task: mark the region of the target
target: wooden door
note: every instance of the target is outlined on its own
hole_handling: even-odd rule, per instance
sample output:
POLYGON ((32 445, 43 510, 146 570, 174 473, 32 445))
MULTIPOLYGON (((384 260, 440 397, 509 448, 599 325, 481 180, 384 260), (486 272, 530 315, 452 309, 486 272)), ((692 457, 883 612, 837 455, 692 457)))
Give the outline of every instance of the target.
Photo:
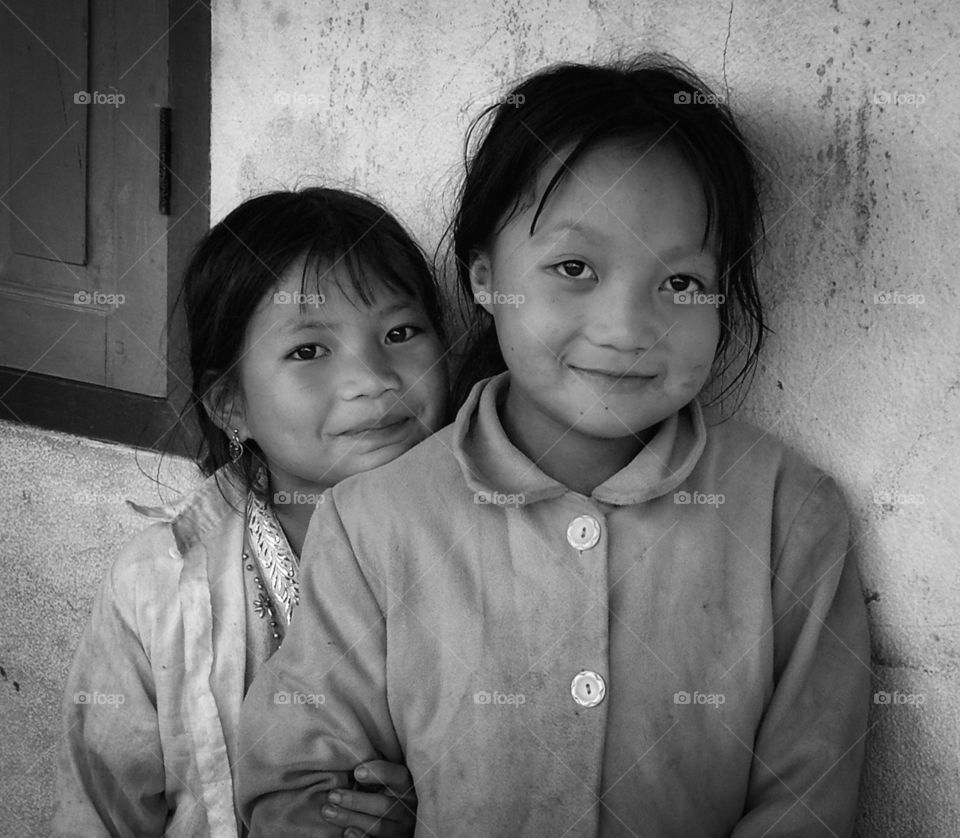
POLYGON ((155 396, 168 393, 166 326, 170 300, 166 236, 170 217, 161 211, 162 120, 168 115, 168 34, 172 24, 168 4, 134 0, 9 0, 1 8, 0 105, 3 141, 0 147, 0 365, 155 396))

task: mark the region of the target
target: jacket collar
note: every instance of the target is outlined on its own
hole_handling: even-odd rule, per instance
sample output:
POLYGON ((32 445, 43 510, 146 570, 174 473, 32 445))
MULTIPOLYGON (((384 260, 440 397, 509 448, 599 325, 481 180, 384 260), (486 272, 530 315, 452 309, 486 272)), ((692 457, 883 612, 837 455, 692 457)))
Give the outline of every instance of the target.
POLYGON ((208 477, 193 491, 168 504, 159 506, 145 506, 126 501, 135 511, 149 518, 169 522, 179 550, 183 555, 202 540, 214 529, 222 526, 231 510, 240 516, 244 516, 247 494, 246 490, 226 466, 208 477))
MULTIPOLYGON (((509 441, 500 421, 498 411, 509 386, 509 373, 503 373, 476 384, 458 414, 453 429, 453 452, 461 467, 468 486, 475 492, 497 492, 523 495, 523 503, 528 504, 561 496, 569 491, 567 487, 545 474, 509 441)), ((628 465, 593 490, 591 497, 598 502, 620 506, 642 503, 673 491, 689 476, 703 452, 706 442, 706 430, 701 408, 695 400, 660 424, 655 436, 628 465)))

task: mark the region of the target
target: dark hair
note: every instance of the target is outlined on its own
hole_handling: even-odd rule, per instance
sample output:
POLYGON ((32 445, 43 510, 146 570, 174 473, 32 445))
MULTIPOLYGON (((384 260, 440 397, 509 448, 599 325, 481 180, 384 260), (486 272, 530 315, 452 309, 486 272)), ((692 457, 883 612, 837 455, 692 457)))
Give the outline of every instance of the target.
POLYGON ((233 465, 229 452, 229 437, 214 422, 203 404, 203 398, 217 383, 226 383, 220 399, 236 387, 240 354, 250 320, 266 295, 275 291, 280 277, 297 259, 306 256, 300 290, 304 290, 309 276, 317 282, 334 282, 347 295, 359 298, 366 306, 374 301, 376 284, 381 282, 392 290, 418 299, 437 334, 443 339, 442 313, 437 284, 422 250, 395 217, 375 201, 365 196, 337 189, 312 187, 296 191, 277 191, 246 200, 206 234, 197 247, 186 270, 181 291, 187 323, 192 387, 185 413, 192 414, 200 434, 196 462, 206 476, 227 465, 246 487, 255 486, 259 470, 267 464, 254 441, 245 441, 243 457, 233 465))
POLYGON ((540 199, 530 230, 531 236, 547 199, 584 154, 606 140, 668 142, 691 166, 702 184, 708 212, 705 236, 713 232, 718 242, 718 269, 725 302, 720 308, 721 331, 712 378, 721 382, 745 354, 740 369, 715 396, 721 401, 731 388, 752 378, 765 330, 755 271, 758 246, 763 240, 763 224, 758 195, 759 181, 750 150, 726 104, 689 69, 669 56, 647 53, 631 60, 603 65, 559 64, 545 68, 515 86, 508 95, 486 109, 470 124, 465 145, 465 176, 458 195, 458 208, 445 236, 453 256, 461 302, 469 308, 467 340, 453 384, 453 407, 460 407, 475 382, 506 369, 497 340, 494 319, 473 301, 468 267, 478 251, 488 249, 498 231, 532 199, 538 175, 544 164, 570 149, 540 199))

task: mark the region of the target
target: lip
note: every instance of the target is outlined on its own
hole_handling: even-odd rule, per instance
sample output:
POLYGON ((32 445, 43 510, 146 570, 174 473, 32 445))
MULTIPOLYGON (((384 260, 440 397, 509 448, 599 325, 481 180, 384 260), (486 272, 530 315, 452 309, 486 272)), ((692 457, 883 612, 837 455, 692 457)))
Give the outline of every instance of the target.
POLYGON ((339 432, 337 436, 352 438, 360 438, 384 435, 389 435, 403 429, 412 421, 413 417, 404 415, 405 416, 385 416, 373 422, 363 424, 345 431, 339 432))
POLYGON ((587 375, 609 380, 615 382, 621 381, 628 382, 647 381, 656 378, 657 374, 652 374, 642 373, 633 369, 620 371, 600 368, 590 368, 580 367, 573 365, 567 365, 574 373, 587 375))
POLYGON ((657 380, 658 375, 642 374, 632 370, 628 372, 595 368, 585 368, 568 365, 571 371, 583 386, 587 386, 600 398, 615 396, 635 396, 644 392, 657 380))

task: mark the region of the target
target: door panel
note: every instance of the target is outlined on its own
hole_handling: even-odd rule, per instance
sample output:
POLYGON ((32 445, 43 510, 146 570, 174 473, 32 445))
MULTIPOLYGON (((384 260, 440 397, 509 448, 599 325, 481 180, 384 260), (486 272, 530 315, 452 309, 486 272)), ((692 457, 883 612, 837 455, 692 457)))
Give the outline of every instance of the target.
POLYGON ((166 324, 170 283, 167 274, 167 217, 158 213, 158 125, 160 108, 167 106, 169 30, 168 6, 143 0, 9 0, 0 6, 0 31, 3 43, 0 113, 9 142, 0 144, 0 365, 156 396, 168 395, 166 324))
POLYGON ((14 177, 6 202, 9 208, 11 248, 15 254, 83 266, 86 261, 87 108, 75 106, 75 98, 83 99, 86 92, 88 4, 86 0, 48 0, 42 3, 19 0, 11 5, 12 13, 19 17, 18 25, 8 27, 11 43, 6 51, 10 65, 10 173, 14 177))

